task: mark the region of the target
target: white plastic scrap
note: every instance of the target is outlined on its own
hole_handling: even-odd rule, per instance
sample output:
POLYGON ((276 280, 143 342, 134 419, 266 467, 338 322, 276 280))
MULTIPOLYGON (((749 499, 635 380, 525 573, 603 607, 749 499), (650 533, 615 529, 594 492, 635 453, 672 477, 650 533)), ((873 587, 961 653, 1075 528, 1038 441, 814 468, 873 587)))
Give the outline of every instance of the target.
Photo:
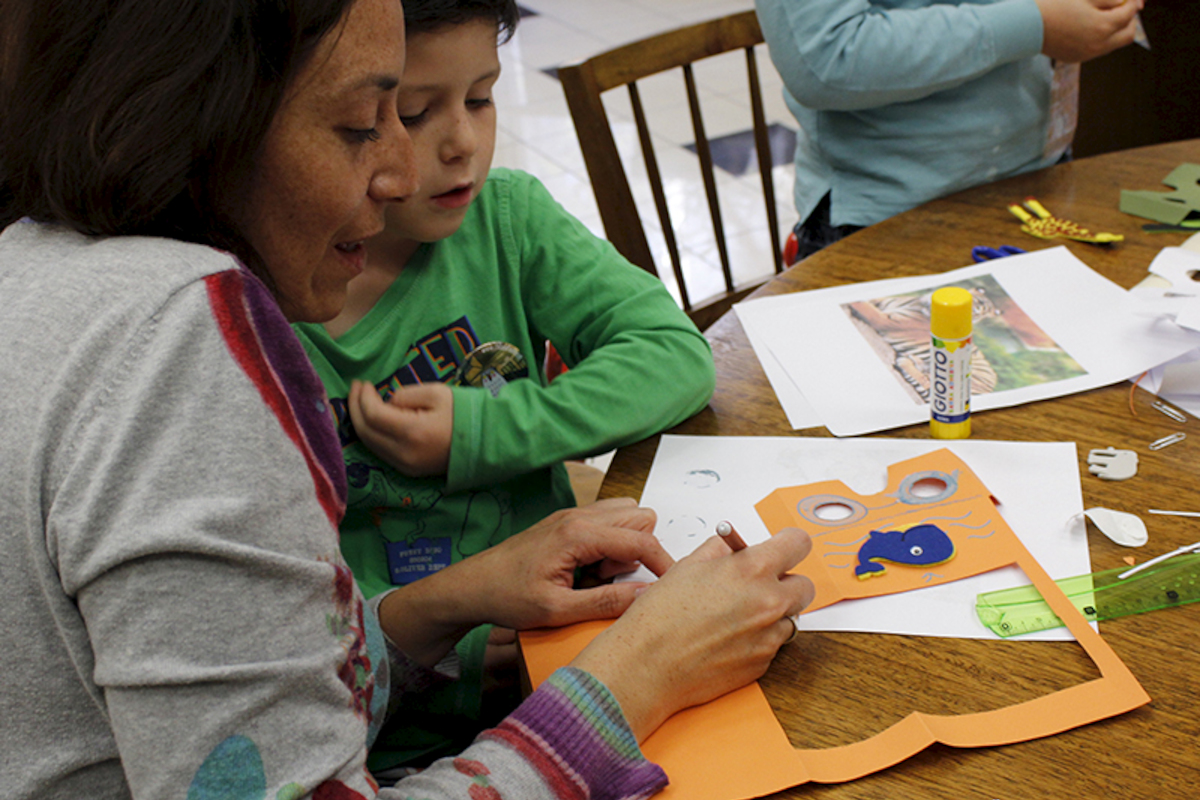
POLYGON ((1144 521, 1136 515, 1126 512, 1122 512, 1100 507, 1094 507, 1084 511, 1084 515, 1088 517, 1100 531, 1117 544, 1130 547, 1140 547, 1148 542, 1148 534, 1144 521))
POLYGON ((1105 480, 1125 480, 1135 475, 1137 471, 1138 459, 1137 452, 1130 450, 1119 450, 1108 446, 1108 448, 1091 450, 1088 455, 1089 472, 1105 480))

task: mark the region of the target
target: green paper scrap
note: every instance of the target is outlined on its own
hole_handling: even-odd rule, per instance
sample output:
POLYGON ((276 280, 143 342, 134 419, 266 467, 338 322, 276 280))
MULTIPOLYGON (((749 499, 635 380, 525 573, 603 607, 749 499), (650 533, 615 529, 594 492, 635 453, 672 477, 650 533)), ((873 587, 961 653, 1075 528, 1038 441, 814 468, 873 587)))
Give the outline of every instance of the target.
POLYGON ((1200 215, 1200 164, 1184 163, 1177 167, 1163 180, 1164 184, 1172 187, 1177 191, 1171 192, 1121 190, 1120 211, 1166 224, 1178 225, 1193 214, 1200 215))
POLYGON ((1200 219, 1188 219, 1177 225, 1164 223, 1147 223, 1142 226, 1143 231, 1149 233, 1163 233, 1184 232, 1195 233, 1200 232, 1200 219))

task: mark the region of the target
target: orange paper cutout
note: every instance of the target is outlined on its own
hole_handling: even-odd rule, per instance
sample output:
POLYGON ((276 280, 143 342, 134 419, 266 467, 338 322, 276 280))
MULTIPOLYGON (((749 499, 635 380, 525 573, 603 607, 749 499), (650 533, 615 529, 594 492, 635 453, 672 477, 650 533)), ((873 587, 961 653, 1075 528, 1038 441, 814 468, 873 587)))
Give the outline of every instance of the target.
MULTIPOLYGON (((837 480, 777 490, 755 506, 772 535, 785 527, 801 527, 813 536, 813 552, 793 571, 810 577, 818 590, 810 611, 844 599, 882 595, 945 583, 1011 565, 1019 566, 1096 664, 1101 677, 1039 698, 995 710, 954 716, 913 712, 879 734, 854 744, 825 749, 793 749, 757 684, 674 716, 642 744, 643 753, 664 768, 672 782, 662 796, 704 800, 740 800, 757 797, 810 781, 827 783, 848 781, 890 767, 937 742, 954 747, 979 747, 1013 743, 1050 735, 1129 711, 1150 701, 1138 681, 1025 548, 1000 515, 988 490, 961 460, 945 448, 890 466, 888 490, 868 498, 858 495, 837 480), (860 546, 876 531, 902 531, 924 524, 937 524, 954 542, 954 556, 935 565, 886 561, 886 574, 865 581, 855 575, 860 546), (838 520, 827 519, 829 510, 836 507, 849 514, 838 520)), ((559 666, 567 663, 609 623, 595 622, 558 630, 522 633, 521 642, 531 679, 535 687, 559 666)))
POLYGON ((817 610, 840 600, 878 596, 942 584, 983 573, 1016 562, 1024 548, 1002 518, 987 488, 950 450, 940 450, 890 467, 889 490, 869 498, 856 495, 836 480, 777 490, 754 507, 772 534, 787 526, 808 530, 813 542, 813 551, 793 572, 809 576, 817 590, 815 600, 805 611, 817 610), (904 563, 888 559, 877 563, 886 571, 866 581, 858 575, 860 548, 865 554, 883 535, 933 526, 954 542, 954 556, 925 563, 904 563), (837 519, 822 518, 839 511, 837 519))

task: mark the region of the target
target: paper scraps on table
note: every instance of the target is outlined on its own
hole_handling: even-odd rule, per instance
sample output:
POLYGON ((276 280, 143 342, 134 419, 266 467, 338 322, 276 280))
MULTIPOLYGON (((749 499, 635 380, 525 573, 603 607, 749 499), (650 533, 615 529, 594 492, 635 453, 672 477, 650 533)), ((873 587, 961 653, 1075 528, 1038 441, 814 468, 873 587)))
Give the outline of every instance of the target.
POLYGON ((1157 308, 1165 315, 1173 317, 1176 324, 1193 331, 1200 331, 1200 253, 1179 247, 1166 247, 1161 250, 1149 266, 1149 272, 1165 280, 1170 286, 1158 289, 1150 287, 1136 287, 1130 292, 1142 298, 1158 297, 1157 308))
MULTIPOLYGON (((1194 235, 1184 246, 1163 248, 1151 263, 1148 277, 1128 292, 1140 305, 1140 313, 1165 318, 1190 331, 1200 331, 1200 254, 1197 250, 1200 244, 1192 244, 1198 238, 1194 235)), ((1200 347, 1150 368, 1137 385, 1155 394, 1193 416, 1200 416, 1200 347)))
POLYGON ((1098 529, 1114 543, 1128 547, 1139 547, 1145 545, 1148 541, 1148 533, 1144 522, 1141 518, 1134 514, 1101 507, 1095 507, 1085 510, 1084 515, 1093 522, 1098 529))
POLYGON ((1010 204, 1007 209, 1023 222, 1021 230, 1029 235, 1042 239, 1065 239, 1094 244, 1110 244, 1124 241, 1124 235, 1100 232, 1094 233, 1078 223, 1055 217, 1038 201, 1034 197, 1029 197, 1021 204, 1010 204))
POLYGON ((1184 163, 1177 167, 1164 178, 1163 183, 1174 188, 1175 192, 1121 190, 1119 207, 1122 212, 1163 223, 1177 225, 1188 219, 1200 218, 1200 164, 1184 163))
POLYGON ((1090 473, 1104 480, 1115 481, 1127 480, 1137 474, 1138 458, 1136 451, 1109 447, 1102 449, 1094 449, 1089 452, 1087 460, 1090 473))
POLYGON ((1200 350, 1194 350, 1148 371, 1145 377, 1138 381, 1138 386, 1168 400, 1174 405, 1194 417, 1200 417, 1200 350))

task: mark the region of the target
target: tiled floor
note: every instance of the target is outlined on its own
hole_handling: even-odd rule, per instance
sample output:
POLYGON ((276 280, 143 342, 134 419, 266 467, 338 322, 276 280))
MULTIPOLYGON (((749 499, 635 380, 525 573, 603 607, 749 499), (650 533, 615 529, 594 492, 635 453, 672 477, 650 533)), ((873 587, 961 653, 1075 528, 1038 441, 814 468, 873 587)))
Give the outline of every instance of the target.
MULTIPOLYGON (((504 72, 496 90, 499 124, 495 165, 524 169, 540 178, 559 201, 597 233, 604 234, 566 103, 552 69, 648 35, 754 7, 749 0, 519 0, 525 13, 514 38, 500 49, 504 72)), ((657 137, 656 147, 693 298, 719 291, 719 261, 703 196, 698 160, 687 147, 693 140, 682 81, 675 75, 641 81, 639 87, 651 126, 657 137)), ((738 283, 772 272, 759 176, 752 166, 743 176, 723 172, 718 178, 733 271, 738 283)), ((711 139, 750 129, 750 110, 744 95, 744 56, 736 53, 710 59, 695 67, 706 128, 711 139)), ((780 81, 763 46, 757 50, 768 121, 782 126, 785 138, 796 127, 782 100, 780 81)), ((793 224, 791 156, 786 143, 774 169, 779 220, 784 236, 793 224)), ((669 261, 659 235, 648 188, 634 187, 641 213, 652 239, 660 272, 670 274, 669 261)), ((624 91, 616 90, 604 96, 611 120, 622 129, 616 137, 635 146, 636 136, 624 91)), ((621 151, 630 174, 642 171, 638 150, 621 151)), ((728 155, 731 169, 744 169, 746 157, 734 146, 728 155)))

